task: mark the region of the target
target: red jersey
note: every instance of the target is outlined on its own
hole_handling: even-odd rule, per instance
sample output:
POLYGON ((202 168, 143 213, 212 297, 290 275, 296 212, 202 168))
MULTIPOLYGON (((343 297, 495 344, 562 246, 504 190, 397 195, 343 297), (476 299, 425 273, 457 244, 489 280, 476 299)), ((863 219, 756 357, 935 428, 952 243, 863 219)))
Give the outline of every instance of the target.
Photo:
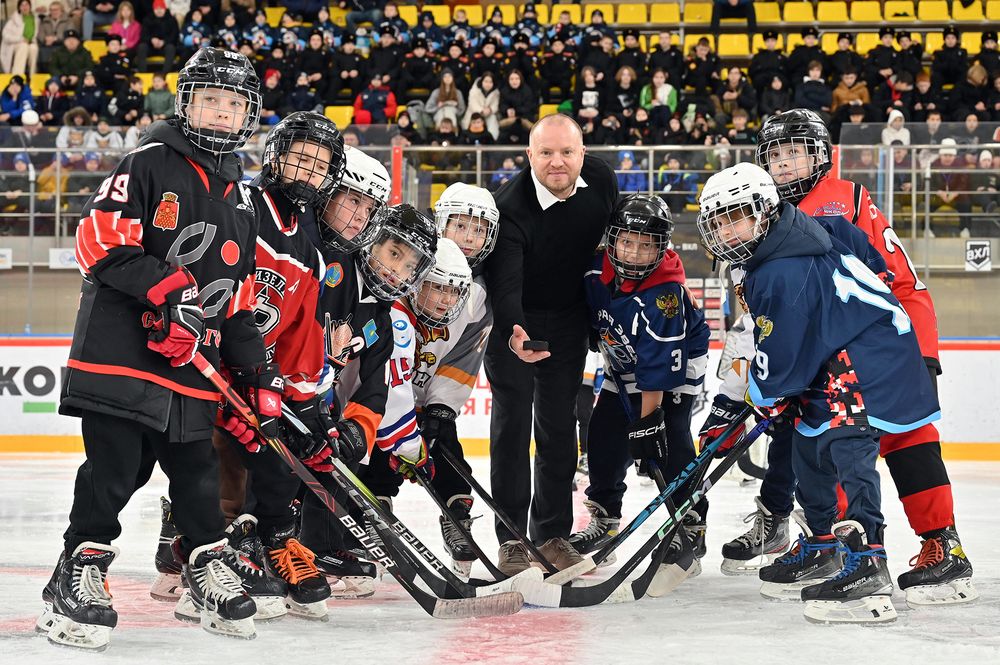
POLYGON ((935 310, 929 292, 918 276, 898 237, 882 213, 874 204, 865 186, 849 181, 825 176, 797 206, 801 211, 811 216, 843 216, 865 232, 870 242, 882 256, 894 278, 891 284, 892 293, 897 298, 912 321, 923 358, 938 360, 938 334, 935 310))
POLYGON ((285 379, 285 399, 300 402, 315 395, 318 380, 324 364, 324 330, 317 317, 319 291, 325 270, 320 252, 305 235, 298 222, 298 216, 303 213, 279 191, 270 189, 262 190, 254 188, 255 205, 260 219, 256 249, 256 290, 255 322, 263 337, 268 359, 278 364, 285 379))

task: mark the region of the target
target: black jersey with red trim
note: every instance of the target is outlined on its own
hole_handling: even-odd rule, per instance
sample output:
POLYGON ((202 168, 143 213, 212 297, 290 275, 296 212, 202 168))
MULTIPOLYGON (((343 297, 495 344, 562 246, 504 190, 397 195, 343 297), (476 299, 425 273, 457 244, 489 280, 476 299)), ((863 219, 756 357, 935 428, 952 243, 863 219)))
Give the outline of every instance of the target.
POLYGON ((325 249, 322 254, 325 264, 325 275, 320 292, 320 316, 324 324, 326 364, 320 390, 332 384, 335 388, 339 403, 344 405, 342 417, 354 420, 364 429, 369 450, 374 446, 378 426, 385 412, 388 389, 386 367, 394 346, 390 310, 392 303, 380 300, 371 292, 357 268, 355 255, 325 249))
POLYGON ((318 249, 303 231, 303 221, 313 216, 312 210, 299 208, 276 187, 252 187, 253 201, 260 220, 257 240, 255 281, 256 287, 255 322, 263 337, 268 359, 278 364, 285 378, 285 397, 296 402, 315 396, 318 380, 324 364, 324 331, 317 315, 320 284, 325 275, 325 265, 318 249))
POLYGON ((174 121, 154 123, 142 144, 127 155, 85 204, 76 234, 76 255, 84 280, 59 412, 75 415, 86 409, 137 420, 163 432, 182 401, 202 404, 184 407, 199 411, 193 429, 211 428, 214 407, 221 397, 192 365, 174 368, 164 356, 147 348, 148 333, 155 315, 146 298, 148 290, 180 264, 190 271, 198 285, 207 330, 198 350, 214 365, 250 366, 264 361, 264 345, 253 320, 255 244, 258 226, 248 187, 240 183, 241 169, 238 158, 230 154, 220 159, 192 147, 174 121), (175 393, 192 399, 175 401, 175 393))

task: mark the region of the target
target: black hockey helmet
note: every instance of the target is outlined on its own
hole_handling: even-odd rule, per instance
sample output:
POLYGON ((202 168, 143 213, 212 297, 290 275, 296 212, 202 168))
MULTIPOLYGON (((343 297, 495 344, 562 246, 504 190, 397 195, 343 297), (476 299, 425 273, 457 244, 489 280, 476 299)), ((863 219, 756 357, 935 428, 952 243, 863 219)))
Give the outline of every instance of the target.
POLYGON ((265 183, 277 185, 296 204, 303 207, 316 205, 332 196, 343 176, 346 161, 343 137, 334 123, 323 115, 313 112, 296 112, 287 116, 271 129, 266 140, 263 156, 265 171, 265 183), (330 155, 323 154, 321 149, 326 149, 330 155))
POLYGON ((653 272, 663 259, 668 248, 674 225, 671 213, 666 203, 657 195, 637 194, 625 195, 619 202, 612 216, 605 240, 609 260, 618 276, 623 279, 641 280, 653 272))
POLYGON ((373 241, 360 249, 358 264, 367 284, 377 298, 387 301, 393 301, 410 295, 427 276, 434 264, 438 238, 436 226, 432 218, 409 204, 400 204, 381 208, 372 216, 378 232, 373 241))
POLYGON ((178 75, 175 107, 182 131, 194 145, 208 152, 218 155, 230 153, 240 148, 257 131, 261 102, 260 81, 250 61, 241 53, 217 48, 205 47, 196 52, 187 62, 178 75), (238 95, 246 100, 245 109, 241 110, 230 106, 238 95), (219 95, 197 95, 198 91, 207 89, 220 90, 219 95), (216 126, 201 126, 208 121, 216 126), (242 122, 237 122, 241 114, 242 122))
POLYGON ((755 157, 756 163, 774 178, 778 193, 781 199, 797 205, 832 167, 832 146, 828 128, 818 114, 809 109, 794 109, 771 116, 760 129, 755 157), (793 160, 797 153, 808 157, 809 165, 797 168, 793 160))

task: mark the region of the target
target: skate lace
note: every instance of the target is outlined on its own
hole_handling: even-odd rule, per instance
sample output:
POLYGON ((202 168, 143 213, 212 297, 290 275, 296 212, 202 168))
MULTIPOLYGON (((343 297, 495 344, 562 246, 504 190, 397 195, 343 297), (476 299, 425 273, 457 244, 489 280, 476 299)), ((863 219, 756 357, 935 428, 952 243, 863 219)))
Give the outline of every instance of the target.
POLYGON ((105 576, 97 566, 92 565, 74 565, 73 585, 72 586, 74 594, 84 603, 104 605, 110 607, 112 599, 110 594, 105 576))
POLYGON ((788 553, 778 559, 776 563, 785 564, 798 564, 803 562, 810 553, 824 550, 837 546, 831 542, 810 542, 804 535, 800 534, 796 543, 788 553))
POLYGON ((241 580, 237 574, 222 561, 218 559, 211 559, 204 568, 196 572, 196 580, 201 588, 205 598, 218 602, 223 602, 235 596, 241 595, 244 591, 241 580))
POLYGON ((847 552, 842 570, 832 579, 835 581, 840 580, 849 576, 855 572, 864 558, 869 557, 887 559, 887 555, 884 549, 868 550, 860 551, 856 552, 846 548, 842 548, 847 552))
POLYGON ((262 547, 259 540, 255 542, 249 541, 245 541, 240 544, 239 548, 234 550, 228 558, 232 566, 238 569, 238 574, 244 577, 263 577, 265 574, 262 568, 255 562, 253 558, 258 546, 262 547))
MULTIPOLYGON (((444 537, 449 542, 458 544, 467 545, 467 540, 453 523, 445 517, 442 529, 444 537)), ((473 520, 474 518, 458 520, 467 531, 471 531, 473 520)))
POLYGON ((586 527, 580 533, 579 540, 586 541, 597 539, 601 537, 613 527, 616 520, 612 518, 602 516, 603 509, 593 502, 585 501, 585 504, 592 517, 586 527))
POLYGON ((745 547, 747 547, 763 543, 764 531, 764 521, 766 517, 760 510, 750 514, 744 519, 744 523, 749 523, 752 519, 753 523, 751 529, 736 539, 740 543, 745 547))
POLYGON ((509 564, 520 565, 529 565, 530 563, 527 553, 521 543, 501 544, 501 551, 503 558, 505 558, 509 564))
POLYGON ((284 578, 291 584, 297 584, 301 581, 319 576, 318 570, 314 563, 315 555, 312 551, 300 543, 297 539, 289 538, 282 548, 271 550, 270 555, 275 566, 284 578))
POLYGON ((920 552, 909 560, 909 565, 915 569, 923 569, 940 563, 944 558, 944 551, 938 538, 929 538, 923 542, 920 552))

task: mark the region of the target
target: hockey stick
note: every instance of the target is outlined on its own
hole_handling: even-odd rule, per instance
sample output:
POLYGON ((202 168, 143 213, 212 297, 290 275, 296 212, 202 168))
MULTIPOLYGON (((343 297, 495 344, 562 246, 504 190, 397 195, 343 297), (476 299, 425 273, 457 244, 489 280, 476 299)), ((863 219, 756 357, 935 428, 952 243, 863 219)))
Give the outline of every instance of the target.
POLYGON ((467 470, 463 468, 460 461, 452 451, 443 446, 433 452, 436 455, 440 454, 453 468, 460 477, 467 482, 470 486, 496 515, 498 519, 502 522, 521 544, 524 545, 531 557, 543 565, 548 573, 553 574, 559 572, 526 536, 483 487, 467 470))
MULTIPOLYGON (((519 611, 523 603, 523 597, 517 593, 496 595, 488 598, 460 599, 444 599, 435 597, 416 587, 413 583, 416 573, 404 557, 392 557, 390 553, 406 546, 399 543, 395 549, 386 543, 384 548, 373 542, 366 532, 333 497, 311 472, 287 447, 280 439, 265 437, 266 442, 316 496, 362 544, 374 558, 386 568, 400 584, 428 614, 437 618, 468 618, 511 614, 519 611)), ((196 352, 192 363, 219 391, 234 410, 263 436, 256 416, 243 399, 200 352, 196 352)))
MULTIPOLYGON (((393 514, 389 511, 352 471, 340 459, 332 458, 334 469, 331 473, 334 480, 363 512, 383 541, 389 538, 393 543, 401 540, 407 544, 433 568, 433 572, 414 558, 404 546, 398 553, 406 558, 409 564, 433 593, 442 598, 451 599, 482 597, 514 591, 522 580, 540 580, 540 571, 530 569, 512 577, 495 582, 484 581, 467 583, 460 579, 393 514)), ((305 433, 310 432, 287 405, 283 405, 283 418, 300 432, 305 433)))
POLYGON ((545 607, 583 607, 606 603, 634 602, 644 595, 665 557, 667 547, 680 527, 682 518, 728 471, 735 464, 737 459, 770 424, 769 419, 760 423, 735 445, 694 492, 686 498, 662 525, 612 577, 596 585, 578 587, 547 584, 523 584, 520 590, 528 604, 545 607), (647 569, 636 579, 630 582, 626 579, 650 553, 656 551, 647 569))

